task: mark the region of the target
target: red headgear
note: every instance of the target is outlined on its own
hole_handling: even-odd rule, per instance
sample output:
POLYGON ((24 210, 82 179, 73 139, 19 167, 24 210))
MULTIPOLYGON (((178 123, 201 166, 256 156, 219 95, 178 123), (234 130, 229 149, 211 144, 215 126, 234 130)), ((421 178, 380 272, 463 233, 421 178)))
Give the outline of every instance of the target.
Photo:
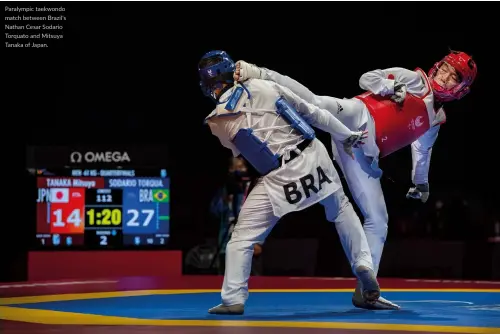
POLYGON ((445 102, 460 99, 468 93, 473 82, 477 74, 477 67, 475 62, 472 57, 463 52, 457 51, 451 51, 451 53, 446 56, 440 61, 434 64, 434 65, 430 70, 428 74, 435 98, 441 102, 445 102), (454 67, 461 80, 456 86, 450 89, 446 89, 441 86, 434 80, 434 76, 439 68, 444 62, 445 62, 454 67))

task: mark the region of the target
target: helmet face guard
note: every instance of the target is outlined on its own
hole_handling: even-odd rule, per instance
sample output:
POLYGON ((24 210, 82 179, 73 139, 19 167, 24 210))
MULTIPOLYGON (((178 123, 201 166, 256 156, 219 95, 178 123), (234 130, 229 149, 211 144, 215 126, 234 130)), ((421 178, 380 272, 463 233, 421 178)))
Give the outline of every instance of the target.
POLYGON ((433 67, 429 70, 428 75, 433 92, 436 99, 441 102, 446 102, 460 99, 470 92, 470 87, 474 81, 477 74, 477 66, 472 57, 463 52, 457 51, 452 51, 440 61, 435 63, 433 67), (450 89, 446 89, 437 83, 434 78, 438 70, 444 63, 447 63, 455 69, 461 80, 457 85, 450 89))
POLYGON ((214 50, 207 53, 202 57, 198 65, 198 70, 200 78, 200 87, 204 95, 209 97, 216 101, 217 97, 215 91, 222 88, 224 84, 228 84, 233 83, 233 74, 235 70, 235 64, 234 62, 225 51, 214 50))

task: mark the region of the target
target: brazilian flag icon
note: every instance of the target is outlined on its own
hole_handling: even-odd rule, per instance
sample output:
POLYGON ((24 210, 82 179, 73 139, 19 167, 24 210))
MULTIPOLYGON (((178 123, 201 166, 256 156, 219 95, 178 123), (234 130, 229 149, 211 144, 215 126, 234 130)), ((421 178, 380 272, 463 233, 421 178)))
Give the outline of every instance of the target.
POLYGON ((160 203, 168 203, 169 201, 169 189, 153 189, 153 202, 160 203))

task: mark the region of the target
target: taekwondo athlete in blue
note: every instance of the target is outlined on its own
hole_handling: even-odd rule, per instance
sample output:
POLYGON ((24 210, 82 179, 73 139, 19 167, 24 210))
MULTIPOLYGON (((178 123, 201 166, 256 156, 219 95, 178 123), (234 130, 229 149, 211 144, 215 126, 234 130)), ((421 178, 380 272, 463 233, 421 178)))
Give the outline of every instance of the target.
POLYGON ((202 91, 216 103, 216 108, 205 119, 213 134, 218 137, 223 146, 230 149, 234 156, 242 155, 261 175, 246 200, 238 216, 238 220, 226 249, 226 264, 221 296, 223 302, 208 311, 213 314, 243 314, 248 295, 248 287, 254 243, 262 244, 279 219, 288 213, 304 209, 318 202, 324 206, 327 219, 335 225, 345 252, 355 276, 363 282, 363 296, 367 303, 375 303, 380 295, 380 289, 373 270, 372 258, 361 223, 344 192, 337 172, 323 144, 317 139, 311 125, 327 132, 340 141, 345 152, 352 156, 352 148, 361 144, 367 133, 351 131, 328 112, 306 102, 288 89, 269 81, 252 79, 240 84, 234 84, 233 79, 235 64, 225 51, 211 51, 203 56, 198 66, 202 91))

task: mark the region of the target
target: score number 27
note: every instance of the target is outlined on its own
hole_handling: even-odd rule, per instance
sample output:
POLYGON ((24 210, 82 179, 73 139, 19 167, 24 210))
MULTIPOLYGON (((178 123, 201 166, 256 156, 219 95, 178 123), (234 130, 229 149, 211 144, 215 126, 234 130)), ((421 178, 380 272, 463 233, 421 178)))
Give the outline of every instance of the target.
POLYGON ((133 209, 129 209, 128 211, 127 209, 127 214, 132 214, 132 218, 126 223, 126 226, 133 227, 137 227, 141 226, 139 221, 138 220, 140 214, 141 213, 147 215, 142 224, 142 228, 148 226, 154 216, 155 212, 155 210, 147 209, 140 210, 139 214, 139 210, 133 209))

